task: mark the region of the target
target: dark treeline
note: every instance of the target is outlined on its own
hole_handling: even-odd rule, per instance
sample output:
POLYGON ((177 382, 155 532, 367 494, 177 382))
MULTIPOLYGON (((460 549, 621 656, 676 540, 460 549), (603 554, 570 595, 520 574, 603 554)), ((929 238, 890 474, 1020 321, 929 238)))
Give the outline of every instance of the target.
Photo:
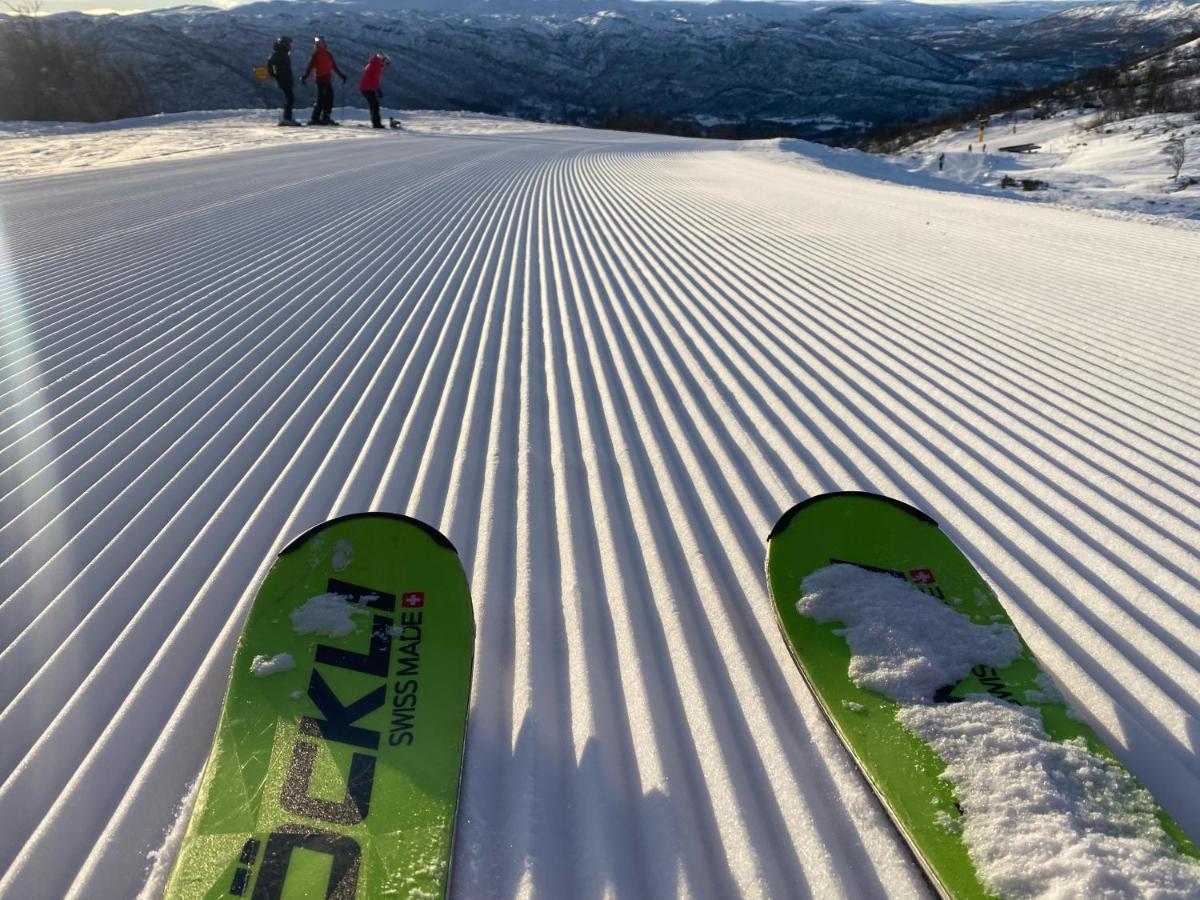
POLYGON ((1087 70, 1074 78, 1029 91, 1004 93, 985 104, 920 122, 884 126, 868 132, 855 145, 870 152, 894 153, 911 144, 949 130, 963 129, 973 122, 1021 109, 1032 109, 1034 117, 1046 117, 1061 109, 1084 107, 1098 110, 1095 126, 1136 116, 1159 113, 1200 112, 1200 88, 1187 88, 1182 82, 1200 73, 1200 50, 1185 58, 1171 58, 1180 46, 1200 39, 1200 32, 1195 32, 1153 52, 1126 60, 1118 65, 1087 70))
POLYGON ((66 29, 46 27, 37 1, 9 7, 10 15, 0 17, 0 120, 78 121, 93 122, 148 114, 154 105, 141 83, 121 66, 97 39, 72 36, 66 29))
MULTIPOLYGON (((863 135, 850 129, 824 134, 820 141, 834 146, 853 146, 875 153, 894 153, 911 144, 950 129, 961 129, 981 119, 999 116, 1020 109, 1032 109, 1034 117, 1046 117, 1061 109, 1085 106, 1099 110, 1095 125, 1151 113, 1200 112, 1200 88, 1182 87, 1183 80, 1200 74, 1200 52, 1168 62, 1173 52, 1182 45, 1200 39, 1200 31, 1174 41, 1169 46, 1122 61, 1118 65, 1087 70, 1073 78, 1031 90, 1001 92, 987 102, 935 118, 878 127, 863 135)), ((706 127, 692 118, 672 118, 628 111, 614 111, 609 114, 570 123, 588 127, 676 136, 742 140, 787 137, 812 138, 806 130, 790 128, 781 122, 725 122, 706 127)))
MULTIPOLYGON (((721 122, 705 125, 692 118, 669 118, 652 114, 623 111, 615 111, 608 114, 595 117, 580 117, 568 123, 587 127, 621 131, 725 140, 751 140, 775 138, 792 138, 813 139, 811 126, 792 126, 776 121, 763 121, 721 122)), ((851 127, 840 130, 826 130, 821 137, 821 142, 836 145, 849 145, 861 133, 851 127)))

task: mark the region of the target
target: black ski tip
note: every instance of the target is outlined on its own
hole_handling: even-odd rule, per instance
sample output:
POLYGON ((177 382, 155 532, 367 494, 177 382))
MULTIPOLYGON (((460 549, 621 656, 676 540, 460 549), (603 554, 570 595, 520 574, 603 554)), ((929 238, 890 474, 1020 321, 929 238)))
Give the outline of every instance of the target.
POLYGON ((277 556, 281 557, 296 549, 310 537, 318 531, 336 523, 359 518, 384 518, 403 521, 417 527, 426 533, 438 544, 447 548, 457 555, 457 550, 449 539, 439 531, 421 520, 402 514, 375 511, 348 514, 318 524, 308 529, 289 543, 277 556))
POLYGON ((922 511, 906 503, 884 495, 860 491, 838 491, 812 496, 796 504, 781 515, 768 536, 768 542, 786 529, 792 520, 802 509, 823 501, 835 498, 848 497, 855 497, 866 498, 885 502, 898 508, 921 521, 939 527, 938 522, 922 511))

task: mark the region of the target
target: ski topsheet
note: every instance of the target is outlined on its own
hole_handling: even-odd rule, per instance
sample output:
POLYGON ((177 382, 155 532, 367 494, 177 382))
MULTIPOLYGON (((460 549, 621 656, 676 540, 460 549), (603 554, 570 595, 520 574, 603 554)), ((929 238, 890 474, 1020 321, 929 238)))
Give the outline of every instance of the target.
POLYGON ((467 581, 455 549, 440 533, 416 520, 397 515, 370 513, 335 519, 302 535, 281 552, 257 594, 238 645, 221 719, 186 835, 166 893, 166 898, 305 897, 357 900, 387 896, 443 896, 447 889, 473 661, 474 623, 467 581))
POLYGON ((900 502, 867 493, 835 493, 812 498, 785 512, 770 535, 766 570, 779 624, 794 658, 827 717, 938 891, 949 897, 1080 895, 1108 892, 1117 895, 1200 896, 1200 852, 1087 725, 1074 715, 1023 642, 990 587, 930 517, 900 502))

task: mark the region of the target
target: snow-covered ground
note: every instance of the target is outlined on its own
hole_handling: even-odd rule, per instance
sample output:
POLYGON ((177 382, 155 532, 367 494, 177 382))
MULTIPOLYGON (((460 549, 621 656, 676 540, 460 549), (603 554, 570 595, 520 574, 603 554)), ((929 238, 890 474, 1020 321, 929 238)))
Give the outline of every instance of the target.
MULTIPOLYGON (((1200 837, 1200 343, 1197 231, 859 176, 834 151, 763 152, 717 143, 546 127, 523 132, 445 121, 429 130, 332 138, 260 126, 249 149, 134 164, 10 180, 0 187, 0 887, 4 898, 153 896, 171 859, 180 812, 208 751, 241 618, 274 552, 311 523, 368 507, 414 514, 442 529, 458 546, 472 583, 479 635, 453 888, 458 896, 919 896, 924 882, 817 709, 778 635, 763 575, 764 538, 780 512, 802 497, 834 489, 878 490, 920 506, 939 520, 987 576, 1045 666, 1193 837, 1200 837)), ((101 159, 168 143, 120 129, 69 139, 101 159)))
MULTIPOLYGON (((343 126, 330 128, 280 128, 277 124, 279 111, 247 110, 166 114, 94 124, 29 122, 0 122, 0 180, 117 166, 175 158, 202 156, 265 146, 351 138, 376 140, 396 132, 371 130, 367 111, 353 108, 337 108, 333 117, 343 126)), ((399 121, 404 129, 423 134, 442 133, 474 135, 531 133, 552 127, 531 122, 472 113, 401 111, 382 109, 385 124, 390 117, 399 121)), ((294 112, 297 121, 306 121, 309 110, 300 107, 294 112)))
POLYGON ((978 128, 949 132, 921 142, 889 159, 906 172, 924 175, 933 180, 1072 207, 1108 210, 1200 221, 1200 114, 1155 114, 1102 125, 1096 111, 1071 111, 1036 121, 1027 111, 991 121, 985 130, 985 141, 980 143, 978 128), (1185 161, 1178 180, 1165 150, 1172 137, 1185 141, 1185 161), (999 148, 1033 144, 1036 148, 1029 152, 1004 152, 999 148), (1027 179, 1043 183, 1037 190, 1025 191, 1021 183, 1027 179), (1016 183, 1006 188, 1000 185, 1006 175, 1016 183))

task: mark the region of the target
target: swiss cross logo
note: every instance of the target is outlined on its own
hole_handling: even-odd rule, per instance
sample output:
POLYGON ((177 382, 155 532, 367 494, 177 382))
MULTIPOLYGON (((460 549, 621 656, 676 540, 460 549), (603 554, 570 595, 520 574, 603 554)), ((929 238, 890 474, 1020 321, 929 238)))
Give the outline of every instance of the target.
POLYGON ((929 585, 934 584, 936 580, 931 570, 924 568, 910 570, 909 575, 912 582, 917 585, 929 585))
POLYGON ((403 593, 401 604, 403 608, 422 608, 424 605, 424 594, 419 592, 403 593))

